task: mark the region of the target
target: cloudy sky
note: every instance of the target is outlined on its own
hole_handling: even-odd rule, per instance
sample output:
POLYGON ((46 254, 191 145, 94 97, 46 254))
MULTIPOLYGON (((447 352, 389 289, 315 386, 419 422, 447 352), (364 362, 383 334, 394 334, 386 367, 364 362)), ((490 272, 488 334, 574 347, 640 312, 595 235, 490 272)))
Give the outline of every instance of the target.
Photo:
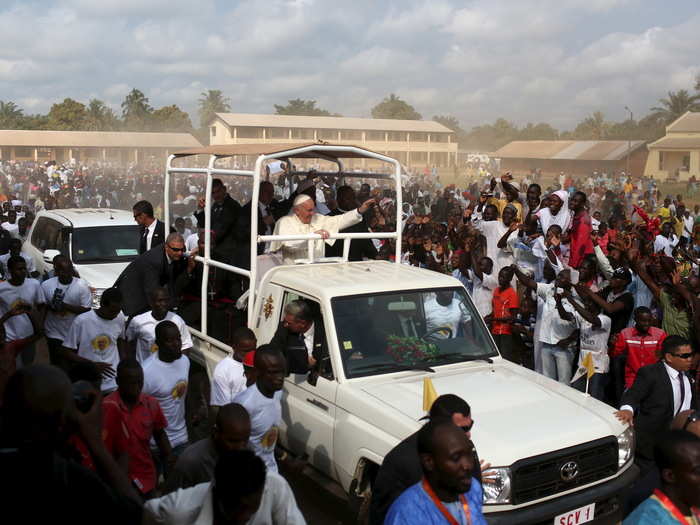
POLYGON ((625 104, 640 116, 669 90, 690 89, 700 69, 700 3, 696 0, 486 0, 461 1, 439 0, 255 0, 3 0, 0 4, 0 100, 13 100, 29 112, 46 112, 52 103, 67 96, 84 102, 96 96, 116 109, 132 86, 142 89, 154 107, 176 103, 196 119, 196 100, 204 89, 221 89, 230 99, 234 112, 272 113, 273 105, 294 98, 316 99, 321 107, 348 116, 369 116, 371 107, 392 91, 413 104, 425 119, 437 114, 453 114, 467 127, 503 117, 519 123, 546 121, 565 129, 594 111, 602 110, 611 121, 625 119, 625 104))

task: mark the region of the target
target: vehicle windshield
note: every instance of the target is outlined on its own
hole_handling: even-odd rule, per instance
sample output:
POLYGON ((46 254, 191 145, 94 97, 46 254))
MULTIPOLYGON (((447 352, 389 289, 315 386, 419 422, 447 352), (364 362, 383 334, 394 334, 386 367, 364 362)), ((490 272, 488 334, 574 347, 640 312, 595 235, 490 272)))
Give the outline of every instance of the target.
POLYGON ((480 315, 467 297, 465 289, 456 287, 429 291, 419 290, 333 298, 332 305, 339 345, 346 377, 350 378, 411 369, 424 369, 445 364, 491 358, 498 354, 482 323, 477 321, 480 315))
POLYGON ((138 225, 126 225, 124 226, 94 227, 75 228, 72 233, 72 258, 74 263, 99 263, 130 262, 138 256, 139 238, 138 225))

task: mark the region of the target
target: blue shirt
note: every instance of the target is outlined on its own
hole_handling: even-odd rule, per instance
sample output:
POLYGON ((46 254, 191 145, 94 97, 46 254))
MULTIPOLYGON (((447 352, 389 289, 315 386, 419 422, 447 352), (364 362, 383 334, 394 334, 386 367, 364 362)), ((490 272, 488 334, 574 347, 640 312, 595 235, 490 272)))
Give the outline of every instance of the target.
MULTIPOLYGON (((421 486, 422 481, 413 485, 404 491, 391 506, 383 525, 402 525, 406 524, 435 525, 444 525, 447 521, 441 512, 421 486)), ((482 512, 483 491, 481 485, 476 479, 472 479, 470 490, 464 494, 470 509, 472 525, 483 525, 487 524, 482 512)), ((463 516, 459 521, 464 522, 463 516)))
POLYGON ((659 503, 660 502, 651 496, 644 501, 623 521, 623 525, 678 525, 679 521, 659 503))

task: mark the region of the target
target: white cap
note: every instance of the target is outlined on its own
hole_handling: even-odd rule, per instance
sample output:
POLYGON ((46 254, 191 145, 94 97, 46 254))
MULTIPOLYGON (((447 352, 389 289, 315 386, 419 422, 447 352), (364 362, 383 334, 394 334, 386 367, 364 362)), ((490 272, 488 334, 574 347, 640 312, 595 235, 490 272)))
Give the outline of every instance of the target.
POLYGON ((307 201, 312 200, 307 194, 301 194, 296 196, 293 202, 293 207, 295 207, 307 201))

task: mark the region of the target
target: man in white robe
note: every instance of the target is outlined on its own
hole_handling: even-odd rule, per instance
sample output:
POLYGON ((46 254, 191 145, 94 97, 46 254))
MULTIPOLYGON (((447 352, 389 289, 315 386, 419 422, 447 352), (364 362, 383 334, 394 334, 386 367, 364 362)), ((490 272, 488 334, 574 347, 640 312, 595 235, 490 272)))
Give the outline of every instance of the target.
MULTIPOLYGON (((274 235, 294 235, 315 233, 320 235, 331 246, 335 243, 335 239, 328 239, 329 236, 362 221, 362 214, 376 204, 374 199, 367 200, 358 208, 336 216, 326 216, 316 213, 313 200, 307 194, 301 194, 296 197, 293 203, 293 209, 292 213, 278 220, 275 226, 274 235)), ((293 264, 296 259, 308 259, 307 240, 297 241, 273 241, 269 250, 274 253, 280 250, 285 264, 293 264)), ((314 258, 322 258, 324 254, 324 242, 317 240, 314 244, 314 258)))

